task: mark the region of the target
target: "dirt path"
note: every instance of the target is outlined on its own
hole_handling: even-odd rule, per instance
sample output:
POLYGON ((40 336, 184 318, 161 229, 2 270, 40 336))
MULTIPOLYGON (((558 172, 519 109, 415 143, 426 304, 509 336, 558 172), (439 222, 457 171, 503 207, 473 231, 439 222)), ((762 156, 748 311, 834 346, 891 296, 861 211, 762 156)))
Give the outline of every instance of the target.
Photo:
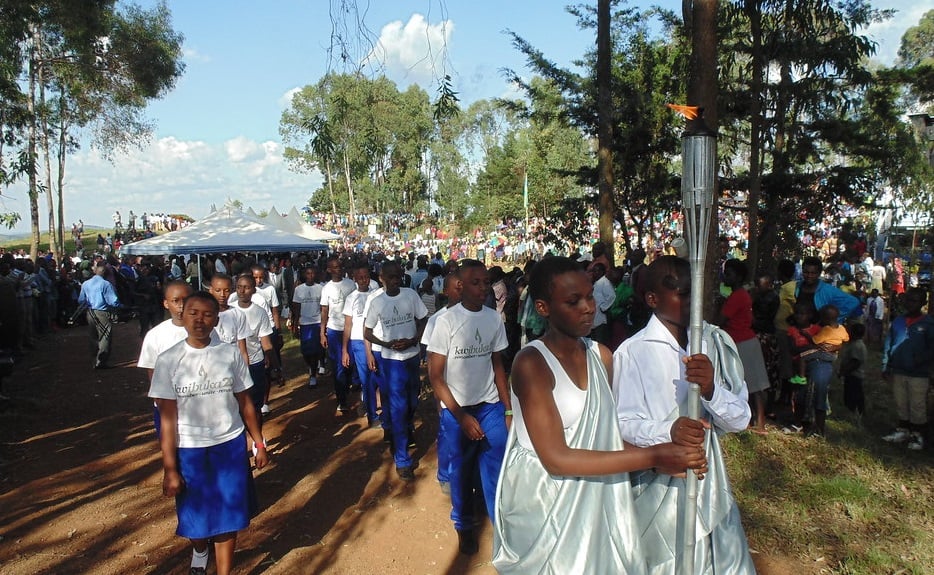
MULTIPOLYGON (((145 373, 134 367, 140 343, 135 322, 116 326, 113 370, 93 371, 86 330, 80 327, 50 334, 16 366, 15 375, 4 383, 3 393, 12 399, 0 405, 0 571, 6 575, 49 574, 186 573, 190 557, 187 541, 175 536, 174 501, 161 495, 161 464, 153 433, 145 373)), ((272 465, 255 475, 262 512, 239 537, 235 573, 293 574, 297 573, 376 574, 495 574, 490 562, 492 540, 489 522, 481 533, 480 552, 469 559, 457 553, 457 539, 448 516, 450 507, 435 482, 436 464, 433 439, 437 420, 430 401, 422 402, 417 430, 417 481, 407 485, 397 479, 380 430, 363 429, 363 419, 334 417, 335 402, 326 385, 309 391, 294 342, 285 348, 286 386, 272 390, 271 412, 264 431, 271 448, 272 465)), ((794 561, 756 554, 759 572, 767 575, 808 572, 794 561)))

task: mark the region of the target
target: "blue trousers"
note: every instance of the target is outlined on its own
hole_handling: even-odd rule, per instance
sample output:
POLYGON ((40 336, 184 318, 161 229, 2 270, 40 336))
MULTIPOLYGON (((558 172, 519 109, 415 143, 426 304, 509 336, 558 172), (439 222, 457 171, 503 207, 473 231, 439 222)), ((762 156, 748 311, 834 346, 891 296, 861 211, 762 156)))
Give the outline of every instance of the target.
POLYGON ((348 351, 361 385, 363 403, 366 410, 368 421, 372 421, 377 418, 376 411, 376 388, 374 374, 368 370, 364 341, 350 339, 348 346, 348 351))
POLYGON ((405 360, 396 360, 383 358, 380 366, 383 371, 384 386, 388 395, 388 403, 383 403, 383 412, 390 411, 390 424, 393 440, 393 457, 397 467, 408 467, 412 466, 412 460, 408 452, 408 438, 418 400, 419 383, 418 379, 419 357, 417 355, 405 360))
POLYGON ((334 330, 326 327, 326 336, 328 344, 327 350, 327 354, 334 366, 335 392, 339 406, 342 408, 349 407, 347 402, 349 391, 349 373, 341 361, 343 336, 343 330, 334 330))
POLYGON ((388 388, 385 382, 385 369, 383 362, 381 351, 373 350, 373 355, 377 368, 376 372, 371 372, 371 378, 378 392, 382 409, 381 414, 381 426, 383 430, 391 430, 391 416, 389 408, 389 397, 388 388))
POLYGON ((508 432, 505 419, 505 408, 501 402, 480 404, 461 408, 467 413, 476 418, 484 432, 484 438, 478 442, 470 439, 462 432, 458 422, 447 408, 441 411, 439 438, 439 453, 444 450, 448 457, 448 469, 451 491, 452 509, 451 516, 456 530, 474 529, 473 509, 474 491, 482 489, 489 518, 493 520, 497 483, 504 456, 508 432), (480 484, 475 481, 479 474, 480 484))
POLYGON ((249 365, 249 372, 254 385, 249 390, 251 400, 254 405, 258 419, 262 424, 263 416, 261 412, 261 408, 264 403, 267 383, 266 376, 266 372, 264 360, 256 363, 249 365))

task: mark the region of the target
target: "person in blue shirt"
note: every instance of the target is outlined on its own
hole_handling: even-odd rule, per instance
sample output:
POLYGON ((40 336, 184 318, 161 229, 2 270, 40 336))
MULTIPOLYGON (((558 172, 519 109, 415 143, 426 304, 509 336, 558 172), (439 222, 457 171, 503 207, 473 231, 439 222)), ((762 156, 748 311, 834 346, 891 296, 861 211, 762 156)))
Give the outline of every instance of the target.
POLYGON ((906 443, 909 450, 920 451, 924 446, 923 433, 928 424, 927 403, 930 370, 934 362, 934 316, 923 314, 922 309, 928 299, 925 290, 915 287, 908 290, 901 298, 905 313, 892 319, 889 333, 885 339, 882 357, 882 376, 892 389, 898 422, 895 431, 883 437, 884 441, 892 443, 906 443))
POLYGON ((846 293, 834 286, 821 280, 823 265, 819 257, 805 257, 802 262, 802 278, 798 283, 796 291, 796 301, 812 303, 813 316, 811 323, 820 323, 816 311, 828 305, 834 305, 839 311, 838 321, 843 324, 849 319, 858 317, 863 313, 859 299, 846 293))
POLYGON ((82 284, 78 304, 87 308, 87 319, 93 344, 96 350, 94 365, 94 369, 103 369, 108 367, 107 362, 110 352, 113 321, 111 314, 121 305, 112 284, 104 278, 107 268, 106 264, 102 261, 96 264, 93 268, 94 275, 82 284))

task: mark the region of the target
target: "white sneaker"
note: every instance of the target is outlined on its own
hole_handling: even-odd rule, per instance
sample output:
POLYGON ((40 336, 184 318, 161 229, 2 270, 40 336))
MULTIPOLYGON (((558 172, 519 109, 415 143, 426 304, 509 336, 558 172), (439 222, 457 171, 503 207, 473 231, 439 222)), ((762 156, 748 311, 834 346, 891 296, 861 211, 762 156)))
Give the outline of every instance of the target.
POLYGON ((261 411, 262 414, 267 414, 271 411, 268 405, 269 404, 263 404, 260 411, 261 411))
POLYGON ((318 370, 318 374, 321 375, 325 374, 326 372, 326 368, 323 366, 319 366, 318 370))
POLYGON ((317 382, 316 377, 312 376, 309 377, 308 386, 311 388, 316 388, 317 386, 317 382))
POLYGON ((907 444, 907 449, 915 451, 919 451, 923 449, 924 445, 924 441, 922 436, 915 432, 912 436, 912 440, 907 444))
POLYGON ((882 437, 882 440, 891 443, 902 443, 909 440, 911 436, 908 430, 901 428, 897 428, 894 432, 882 437))

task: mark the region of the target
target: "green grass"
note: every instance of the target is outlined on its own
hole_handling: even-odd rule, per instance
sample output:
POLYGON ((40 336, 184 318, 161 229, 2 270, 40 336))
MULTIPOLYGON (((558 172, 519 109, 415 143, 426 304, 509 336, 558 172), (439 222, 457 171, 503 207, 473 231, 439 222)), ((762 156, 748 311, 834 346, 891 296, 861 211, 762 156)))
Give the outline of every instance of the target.
POLYGON ((934 477, 931 473, 931 449, 918 453, 882 442, 879 437, 890 430, 894 418, 890 391, 879 377, 878 352, 871 353, 866 379, 867 415, 859 422, 840 402, 843 385, 836 381, 831 390, 832 413, 827 422, 827 439, 816 440, 774 432, 765 437, 748 434, 734 434, 721 439, 735 495, 741 508, 751 548, 761 553, 799 559, 824 566, 819 572, 846 575, 914 574, 929 573, 934 561, 934 477))
MULTIPOLYGON (((98 233, 105 234, 109 232, 112 233, 112 229, 98 228, 92 228, 86 226, 83 239, 85 250, 93 252, 96 248, 96 238, 98 233)), ((31 241, 29 237, 24 239, 0 241, 0 246, 8 250, 13 250, 22 249, 28 254, 30 249, 31 241)), ((73 255, 75 252, 75 243, 71 236, 71 228, 65 229, 65 250, 66 254, 73 255)), ((39 253, 43 254, 50 249, 50 237, 47 231, 40 234, 39 253)))

